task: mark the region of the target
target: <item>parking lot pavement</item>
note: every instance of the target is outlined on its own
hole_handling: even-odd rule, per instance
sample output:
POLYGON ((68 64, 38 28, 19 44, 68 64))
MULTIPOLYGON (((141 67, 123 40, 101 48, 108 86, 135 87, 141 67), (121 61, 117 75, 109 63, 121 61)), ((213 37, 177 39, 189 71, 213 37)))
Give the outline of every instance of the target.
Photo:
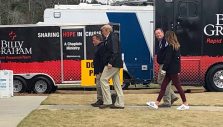
POLYGON ((0 98, 0 126, 3 127, 16 127, 22 119, 26 117, 30 112, 39 107, 40 103, 48 96, 13 96, 15 97, 5 98, 0 98))

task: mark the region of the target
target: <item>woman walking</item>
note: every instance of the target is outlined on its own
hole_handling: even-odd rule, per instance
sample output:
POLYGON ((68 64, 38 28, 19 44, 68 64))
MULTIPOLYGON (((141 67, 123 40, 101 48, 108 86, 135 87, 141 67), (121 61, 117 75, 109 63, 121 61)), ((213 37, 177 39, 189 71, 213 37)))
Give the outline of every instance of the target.
POLYGON ((160 102, 163 97, 167 86, 170 81, 172 81, 176 88, 180 94, 183 104, 176 109, 181 110, 188 110, 189 108, 185 95, 185 94, 181 86, 179 78, 180 68, 181 64, 180 59, 180 45, 177 39, 177 38, 176 34, 172 31, 167 31, 165 35, 165 38, 168 43, 167 49, 165 53, 164 63, 163 67, 161 71, 161 74, 165 75, 165 77, 162 83, 158 98, 157 98, 156 102, 147 102, 147 105, 152 108, 157 109, 160 102))

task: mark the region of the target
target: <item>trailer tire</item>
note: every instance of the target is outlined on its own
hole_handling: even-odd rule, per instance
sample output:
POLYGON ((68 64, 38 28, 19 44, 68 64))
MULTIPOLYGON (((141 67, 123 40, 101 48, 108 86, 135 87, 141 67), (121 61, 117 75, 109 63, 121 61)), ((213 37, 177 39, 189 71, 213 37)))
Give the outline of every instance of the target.
POLYGON ((37 76, 39 77, 35 77, 32 81, 33 81, 33 87, 32 88, 35 93, 40 94, 44 93, 48 93, 52 92, 52 85, 49 79, 45 77, 41 76, 37 76))
POLYGON ((58 86, 52 85, 52 92, 55 92, 58 88, 58 86))
POLYGON ((206 81, 205 84, 202 86, 205 88, 206 92, 210 92, 210 91, 206 84, 208 83, 206 81))
POLYGON ((220 65, 216 65, 211 68, 208 72, 206 76, 206 81, 205 88, 209 91, 223 92, 223 64, 218 64, 220 65))
POLYGON ((27 83, 25 79, 21 77, 17 76, 14 76, 13 81, 13 91, 16 93, 21 93, 27 91, 27 83))

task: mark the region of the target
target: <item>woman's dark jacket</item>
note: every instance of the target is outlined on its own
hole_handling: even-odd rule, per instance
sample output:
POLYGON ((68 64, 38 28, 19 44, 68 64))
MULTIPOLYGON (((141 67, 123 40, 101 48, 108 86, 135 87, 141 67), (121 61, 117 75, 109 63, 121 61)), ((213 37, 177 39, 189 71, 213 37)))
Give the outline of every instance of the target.
POLYGON ((181 69, 180 53, 180 49, 178 50, 173 49, 173 46, 172 45, 168 45, 166 48, 165 54, 166 54, 165 56, 163 68, 162 69, 166 71, 167 74, 175 74, 180 73, 181 69))

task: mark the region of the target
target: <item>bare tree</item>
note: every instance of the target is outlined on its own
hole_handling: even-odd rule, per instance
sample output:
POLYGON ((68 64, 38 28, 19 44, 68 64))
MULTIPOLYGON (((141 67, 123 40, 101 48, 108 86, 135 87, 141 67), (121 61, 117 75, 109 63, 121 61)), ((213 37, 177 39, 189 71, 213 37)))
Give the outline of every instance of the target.
POLYGON ((8 14, 10 10, 8 4, 9 6, 9 1, 3 0, 1 0, 0 3, 1 3, 0 6, 0 10, 1 24, 7 24, 9 20, 8 18, 8 14))
POLYGON ((2 24, 1 19, 2 21, 1 17, 2 13, 1 14, 2 10, 1 11, 2 7, 2 3, 1 0, 0 1, 0 26, 2 24))
POLYGON ((0 24, 25 24, 36 23, 40 21, 43 21, 43 14, 45 9, 48 8, 52 7, 56 4, 78 4, 81 2, 78 0, 0 0, 0 24))

